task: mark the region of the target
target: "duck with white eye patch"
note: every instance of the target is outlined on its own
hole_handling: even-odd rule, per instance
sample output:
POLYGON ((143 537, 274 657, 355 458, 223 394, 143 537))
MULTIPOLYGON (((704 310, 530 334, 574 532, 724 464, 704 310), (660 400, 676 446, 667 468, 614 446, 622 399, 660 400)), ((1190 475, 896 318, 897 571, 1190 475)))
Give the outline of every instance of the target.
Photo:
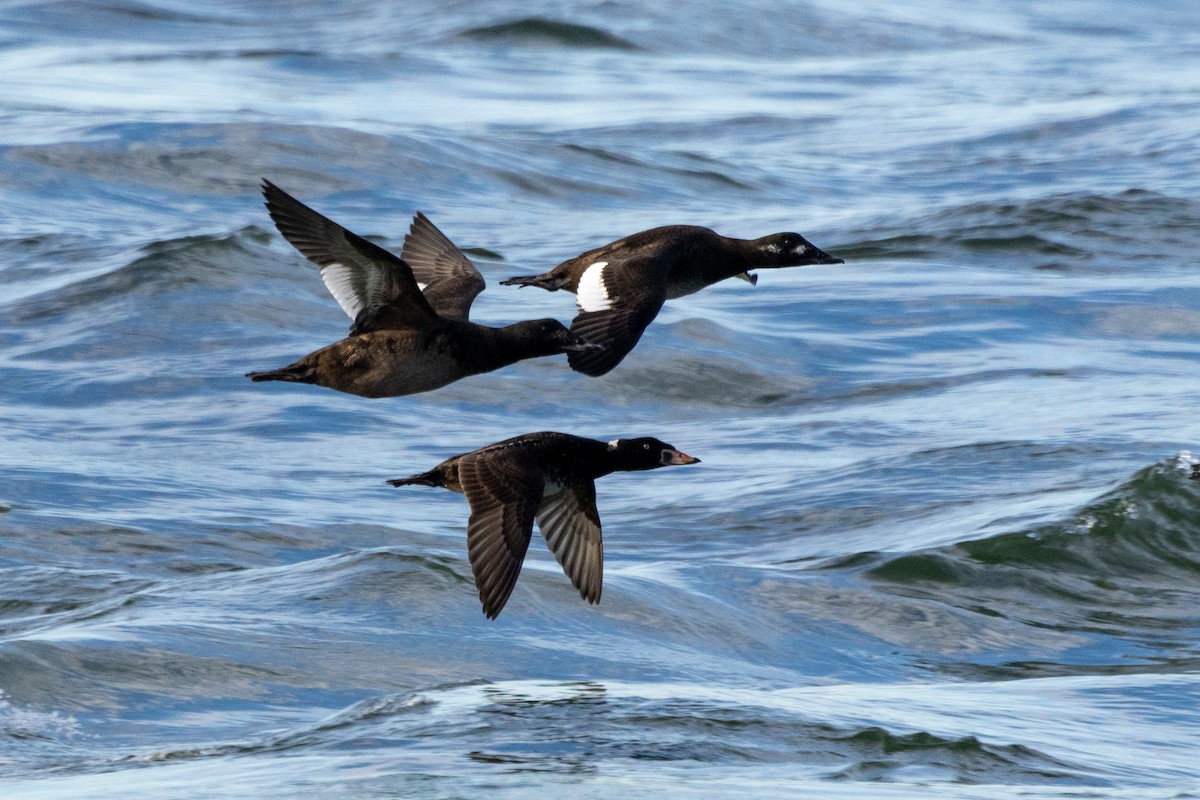
POLYGON ((538 432, 515 437, 449 458, 427 472, 387 482, 394 486, 418 485, 440 487, 464 494, 471 508, 467 531, 468 554, 485 616, 492 620, 499 615, 513 591, 530 541, 535 520, 560 565, 582 597, 592 604, 600 601, 603 567, 601 524, 596 502, 595 479, 617 471, 640 471, 700 462, 656 438, 619 439, 608 443, 557 432, 538 432))
POLYGON ((492 371, 525 359, 601 348, 552 319, 530 320, 495 329, 468 321, 471 302, 486 287, 483 277, 460 250, 420 212, 416 215, 399 257, 351 232, 264 180, 263 190, 269 214, 284 238, 320 268, 324 284, 353 321, 349 336, 278 370, 247 373, 252 380, 310 383, 369 398, 406 395, 435 389, 470 375, 492 371))
POLYGON ((575 293, 579 313, 572 322, 571 330, 604 348, 568 354, 572 369, 595 377, 609 372, 631 351, 666 300, 685 296, 719 281, 735 276, 756 285, 758 277, 749 270, 823 264, 845 263, 814 246, 798 233, 779 233, 752 240, 729 238, 700 226, 667 226, 640 232, 577 256, 540 275, 513 277, 500 282, 504 285, 534 286, 551 291, 564 290, 575 293))

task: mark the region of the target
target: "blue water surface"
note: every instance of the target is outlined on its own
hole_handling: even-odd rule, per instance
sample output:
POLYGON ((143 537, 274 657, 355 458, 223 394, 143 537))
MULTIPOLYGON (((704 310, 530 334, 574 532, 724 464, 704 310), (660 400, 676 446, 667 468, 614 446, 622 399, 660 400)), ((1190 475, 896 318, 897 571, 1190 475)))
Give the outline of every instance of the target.
POLYGON ((1200 366, 1200 134, 1200 6, 1185 2, 952 2, 544 3, 205 2, 2 2, 0 10, 0 790, 6 798, 490 797, 1163 798, 1200 793, 1200 485, 1188 479, 1200 432, 1195 377, 1200 366), (646 227, 687 222, 743 238, 794 229, 847 263, 761 273, 757 287, 731 280, 668 303, 630 358, 602 379, 572 373, 563 358, 531 360, 423 395, 370 401, 310 386, 249 383, 243 373, 281 366, 344 335, 348 322, 312 266, 277 235, 260 201, 262 176, 397 252, 417 209, 471 253, 490 284, 472 311, 485 324, 575 314, 571 296, 497 285, 646 227), (695 467, 605 477, 598 487, 607 558, 603 603, 586 605, 536 536, 515 593, 498 621, 483 618, 467 561, 462 496, 384 483, 495 440, 538 429, 600 438, 653 434, 704 460, 695 467))

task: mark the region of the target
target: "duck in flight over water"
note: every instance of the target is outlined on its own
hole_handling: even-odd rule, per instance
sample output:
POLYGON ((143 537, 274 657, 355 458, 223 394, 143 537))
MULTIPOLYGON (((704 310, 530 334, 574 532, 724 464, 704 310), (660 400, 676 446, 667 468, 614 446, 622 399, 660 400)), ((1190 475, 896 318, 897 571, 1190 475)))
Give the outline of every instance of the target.
POLYGON ((601 349, 552 318, 526 321, 495 329, 468 320, 472 300, 486 287, 483 277, 462 252, 420 212, 415 217, 400 257, 347 230, 264 179, 263 192, 269 214, 284 238, 320 268, 324 284, 353 321, 348 337, 316 351, 282 369, 247 373, 253 381, 284 381, 310 383, 369 398, 406 395, 432 390, 471 375, 488 372, 528 358, 601 349))
POLYGON ((727 278, 738 277, 755 285, 758 279, 749 270, 820 264, 836 264, 845 262, 826 253, 795 233, 779 233, 752 240, 724 237, 707 228, 695 226, 667 226, 644 231, 581 254, 540 275, 515 277, 502 281, 502 285, 535 286, 551 291, 564 290, 575 293, 579 313, 572 322, 571 330, 604 348, 570 353, 568 359, 572 369, 595 377, 612 370, 631 351, 666 300, 681 297, 727 278))
POLYGON ((596 503, 595 479, 617 471, 639 471, 700 462, 655 438, 620 439, 607 443, 562 433, 539 432, 508 439, 446 460, 425 473, 387 481, 394 486, 419 485, 444 488, 464 494, 471 508, 467 531, 468 555, 485 615, 492 620, 500 614, 515 586, 531 537, 535 520, 555 557, 581 596, 593 605, 600 601, 603 565, 601 525, 596 503))

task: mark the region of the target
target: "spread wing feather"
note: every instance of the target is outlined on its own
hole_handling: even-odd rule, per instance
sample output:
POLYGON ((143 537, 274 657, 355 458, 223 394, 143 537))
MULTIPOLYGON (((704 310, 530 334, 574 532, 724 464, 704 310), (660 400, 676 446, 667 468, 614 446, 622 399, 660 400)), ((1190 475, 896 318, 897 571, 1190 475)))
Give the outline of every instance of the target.
POLYGON ((542 500, 544 481, 541 470, 529 454, 517 449, 505 452, 485 451, 464 455, 459 464, 459 479, 472 511, 467 530, 468 553, 485 615, 492 620, 501 612, 514 588, 530 541, 535 514, 542 500))
POLYGON ((418 283, 424 285, 423 292, 427 301, 441 316, 467 320, 473 300, 484 290, 486 284, 482 276, 465 254, 423 214, 418 212, 414 217, 404 241, 401 257, 409 264, 418 283))
POLYGON ((592 604, 598 603, 601 595, 603 567, 603 555, 601 525, 596 505, 594 481, 589 481, 568 488, 543 500, 536 514, 536 520, 549 546, 562 568, 582 597, 592 604))
POLYGON ((263 180, 263 192, 269 214, 282 235, 307 258, 321 268, 321 276, 330 292, 354 323, 351 334, 387 327, 423 327, 436 321, 437 314, 421 293, 409 265, 395 255, 346 229, 307 206, 270 182, 263 180))

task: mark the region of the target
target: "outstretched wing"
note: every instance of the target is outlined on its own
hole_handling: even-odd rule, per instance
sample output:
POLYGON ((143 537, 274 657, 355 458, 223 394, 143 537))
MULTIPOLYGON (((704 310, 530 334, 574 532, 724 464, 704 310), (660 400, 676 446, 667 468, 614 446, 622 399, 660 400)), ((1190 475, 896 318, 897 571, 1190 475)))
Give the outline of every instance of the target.
POLYGON ((588 481, 568 488, 554 495, 544 498, 536 514, 537 523, 549 546, 562 568, 582 597, 592 604, 598 603, 601 595, 603 567, 603 555, 601 525, 596 504, 594 481, 588 481))
POLYGON ((355 322, 351 329, 352 334, 388 327, 422 327, 437 321, 437 314, 421 293, 409 265, 393 254, 335 223, 264 179, 263 192, 269 214, 282 235, 305 256, 320 267, 323 281, 340 306, 355 322))
POLYGON ((611 370, 631 351, 666 300, 666 283, 669 266, 661 259, 641 257, 626 260, 598 261, 587 268, 580 277, 576 297, 579 313, 572 322, 571 331, 594 343, 602 345, 603 349, 572 352, 568 354, 569 365, 575 370, 591 376, 603 375, 611 370))
POLYGON ((464 455, 459 462, 459 481, 472 510, 467 530, 468 553, 484 613, 493 620, 502 610, 514 588, 530 541, 535 514, 542 501, 544 482, 543 473, 530 455, 518 449, 486 450, 464 455))
POLYGON ((472 302, 485 287, 485 280, 464 253, 423 214, 418 211, 405 238, 401 256, 409 265, 428 302, 441 316, 467 320, 472 302))

